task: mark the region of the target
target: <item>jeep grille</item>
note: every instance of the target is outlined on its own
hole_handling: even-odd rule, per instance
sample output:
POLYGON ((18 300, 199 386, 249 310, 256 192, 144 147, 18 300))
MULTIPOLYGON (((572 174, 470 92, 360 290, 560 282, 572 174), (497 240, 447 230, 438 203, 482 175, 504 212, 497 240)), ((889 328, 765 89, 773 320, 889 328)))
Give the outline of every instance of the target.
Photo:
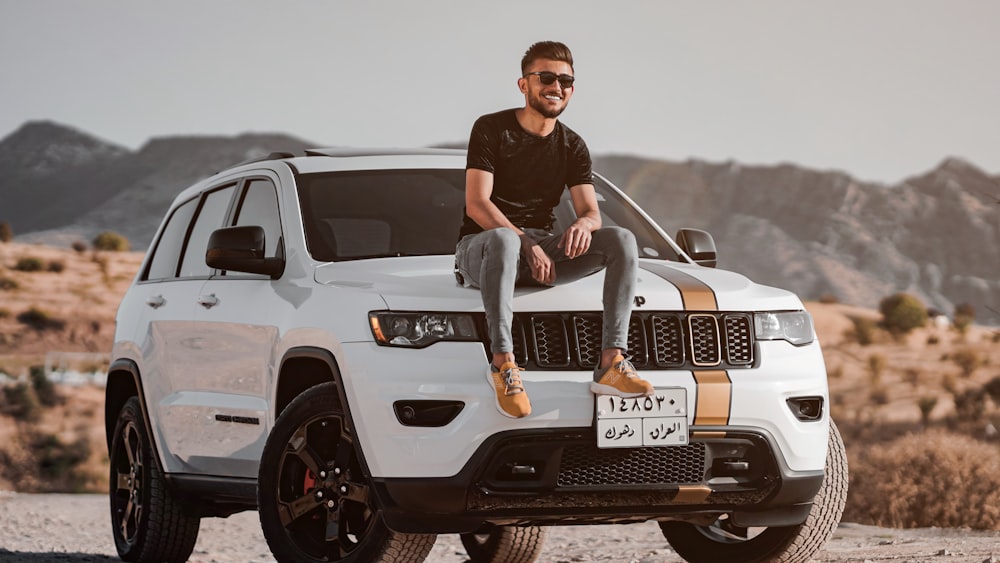
MULTIPOLYGON (((704 368, 726 369, 752 367, 755 358, 752 320, 747 313, 719 313, 639 312, 632 315, 629 326, 628 356, 637 368, 693 369, 704 368)), ((528 369, 594 369, 600 360, 602 334, 602 315, 598 313, 515 313, 512 329, 514 352, 518 363, 528 369)), ((483 344, 489 350, 489 341, 483 344)))

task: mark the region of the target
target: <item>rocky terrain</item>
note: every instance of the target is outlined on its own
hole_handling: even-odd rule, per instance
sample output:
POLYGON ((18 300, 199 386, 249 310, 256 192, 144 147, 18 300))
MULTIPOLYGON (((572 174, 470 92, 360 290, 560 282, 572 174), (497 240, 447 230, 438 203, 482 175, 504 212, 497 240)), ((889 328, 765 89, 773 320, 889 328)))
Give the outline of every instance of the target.
MULTIPOLYGON (((106 498, 99 495, 33 495, 0 493, 0 563, 88 563, 118 561, 106 519, 106 498)), ((896 530, 843 523, 824 550, 815 557, 816 562, 864 562, 897 561, 915 563, 1000 563, 1000 532, 939 529, 896 530)), ((654 522, 644 524, 559 527, 549 528, 539 563, 580 563, 601 561, 609 563, 677 563, 683 561, 665 542, 654 522)), ((204 518, 191 563, 270 563, 274 561, 263 538, 256 512, 243 512, 226 519, 204 518)), ((428 563, 465 563, 468 559, 457 535, 440 535, 428 559, 428 563)))

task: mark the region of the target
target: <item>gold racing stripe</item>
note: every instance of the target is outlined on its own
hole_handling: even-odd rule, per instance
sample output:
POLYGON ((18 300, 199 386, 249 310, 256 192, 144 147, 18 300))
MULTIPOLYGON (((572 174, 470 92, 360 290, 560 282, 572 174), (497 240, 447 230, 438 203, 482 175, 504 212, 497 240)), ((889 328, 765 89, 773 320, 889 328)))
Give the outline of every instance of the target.
POLYGON ((731 404, 732 382, 725 370, 692 371, 697 385, 697 393, 694 417, 694 425, 727 425, 729 421, 731 404))
POLYGON ((715 294, 711 287, 693 276, 681 271, 658 264, 640 263, 640 267, 658 276, 674 285, 680 291, 684 308, 688 311, 712 311, 719 310, 715 294))
POLYGON ((678 504, 702 504, 713 491, 710 487, 702 485, 681 485, 677 493, 672 502, 678 504))
MULTIPOLYGON (((697 385, 694 425, 727 425, 729 421, 732 395, 732 382, 725 370, 710 370, 700 371, 692 371, 697 385)), ((675 286, 680 291, 684 309, 688 311, 718 311, 718 305, 715 293, 707 284, 689 274, 660 264, 639 262, 641 268, 664 279, 675 286)))

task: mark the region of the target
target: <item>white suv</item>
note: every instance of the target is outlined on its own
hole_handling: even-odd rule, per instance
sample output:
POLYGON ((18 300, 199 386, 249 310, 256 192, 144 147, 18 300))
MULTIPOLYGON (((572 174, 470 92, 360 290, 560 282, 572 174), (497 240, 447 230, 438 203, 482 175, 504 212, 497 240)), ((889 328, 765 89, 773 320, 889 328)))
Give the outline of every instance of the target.
MULTIPOLYGON (((542 549, 545 526, 657 521, 672 548, 689 561, 805 561, 825 544, 837 525, 846 498, 847 470, 843 444, 831 420, 824 363, 808 312, 794 295, 715 268, 715 242, 703 231, 681 229, 675 242, 613 185, 598 176, 596 186, 605 224, 628 228, 636 236, 641 264, 627 351, 633 364, 658 389, 653 397, 627 400, 592 395, 588 386, 600 352, 602 272, 554 288, 519 288, 514 299, 514 342, 534 412, 516 421, 500 414, 485 378, 489 349, 480 294, 456 282, 453 255, 464 204, 464 150, 380 151, 317 149, 300 156, 278 153, 225 170, 183 191, 168 210, 134 283, 120 304, 106 404, 112 530, 119 553, 127 561, 185 561, 194 547, 200 518, 257 509, 267 542, 278 561, 423 561, 439 534, 459 533, 473 561, 533 561, 542 549)), ((561 226, 574 218, 568 199, 555 210, 561 226)))

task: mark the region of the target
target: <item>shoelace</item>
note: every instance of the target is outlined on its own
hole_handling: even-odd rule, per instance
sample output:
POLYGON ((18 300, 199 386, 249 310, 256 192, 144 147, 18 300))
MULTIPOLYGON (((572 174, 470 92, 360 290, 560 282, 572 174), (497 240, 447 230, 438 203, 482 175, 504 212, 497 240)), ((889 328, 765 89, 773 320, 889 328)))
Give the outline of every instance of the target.
POLYGON ((507 388, 505 393, 509 395, 513 391, 523 391, 523 386, 521 382, 519 373, 516 373, 512 367, 504 372, 505 377, 505 381, 507 388))
POLYGON ((630 361, 624 358, 622 361, 615 365, 615 369, 627 377, 631 378, 638 377, 638 375, 634 367, 630 361))

